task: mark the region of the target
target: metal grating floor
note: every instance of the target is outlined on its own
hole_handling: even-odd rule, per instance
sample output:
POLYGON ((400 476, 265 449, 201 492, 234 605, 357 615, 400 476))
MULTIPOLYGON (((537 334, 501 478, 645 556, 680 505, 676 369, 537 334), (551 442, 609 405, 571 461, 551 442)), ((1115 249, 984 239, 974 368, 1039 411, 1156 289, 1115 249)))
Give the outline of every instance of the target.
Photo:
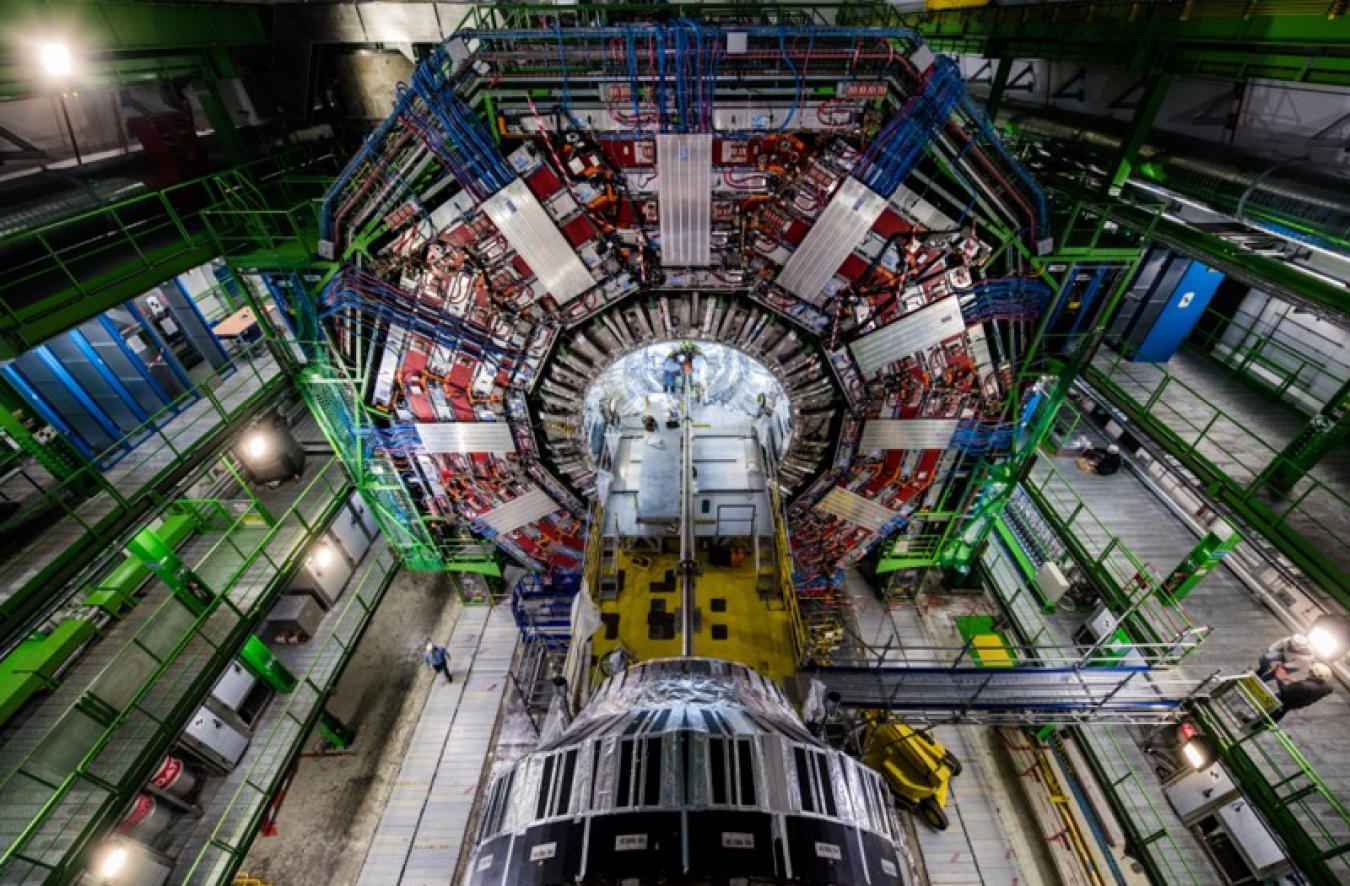
POLYGON ((437 675, 358 879, 356 886, 439 886, 452 881, 467 836, 466 832, 488 755, 519 633, 509 606, 463 609, 446 646, 450 655, 454 684, 437 675))
MULTIPOLYGON (((214 884, 222 881, 222 872, 232 864, 232 856, 207 843, 220 824, 228 818, 251 821, 273 799, 266 789, 275 782, 303 739, 298 723, 310 716, 322 699, 303 683, 294 695, 274 697, 254 726, 254 737, 238 766, 226 776, 208 781, 207 790, 197 801, 204 811, 193 829, 187 831, 171 882, 183 884, 214 884)), ((341 648, 327 643, 334 634, 349 645, 352 634, 360 629, 361 613, 358 607, 348 612, 348 594, 353 594, 366 574, 392 568, 393 555, 383 537, 378 538, 356 569, 341 602, 324 616, 315 634, 305 643, 274 646, 276 658, 302 680, 308 674, 313 683, 328 687, 343 657, 341 648)), ((235 845, 247 841, 247 835, 235 845)))
MULTIPOLYGON (((0 566, 0 602, 17 593, 72 547, 85 541, 87 536, 98 534, 105 519, 120 508, 111 494, 104 492, 90 498, 75 508, 75 514, 56 521, 0 566)), ((156 436, 139 446, 104 474, 109 484, 126 498, 133 498, 161 475, 177 458, 162 437, 156 436)), ((165 424, 162 432, 176 449, 188 450, 217 430, 224 423, 208 398, 200 398, 165 424)), ((249 372, 242 368, 223 381, 213 394, 227 414, 231 414, 259 393, 258 378, 269 380, 280 374, 280 368, 269 353, 251 362, 249 372)))
POLYGON ((965 763, 965 769, 961 776, 953 781, 946 810, 951 823, 947 831, 936 831, 921 823, 916 824, 919 847, 924 856, 930 883, 935 886, 1013 886, 1033 882, 1022 875, 1018 858, 1000 820, 1000 813, 992 799, 983 761, 962 735, 969 727, 941 726, 934 730, 934 736, 965 763))
MULTIPOLYGON (((79 657, 53 692, 34 703, 7 733, 0 749, 0 776, 4 777, 5 802, 0 805, 0 845, 9 846, 19 838, 39 808, 50 801, 54 793, 49 786, 23 774, 23 764, 30 754, 55 746, 60 723, 68 733, 85 722, 74 712, 79 699, 114 676, 113 661, 126 654, 136 636, 146 641, 146 627, 174 593, 156 579, 138 605, 79 657)), ((112 733, 88 771, 116 784, 143 752, 146 742, 155 740, 162 727, 153 718, 164 718, 181 705, 193 682, 201 679, 214 651, 201 635, 221 643, 238 622, 228 607, 219 607, 142 699, 112 733)), ((220 533, 206 532, 192 537, 177 550, 210 587, 224 587, 230 578, 238 576, 226 594, 242 609, 252 604, 263 590, 277 582, 277 571, 261 556, 241 570, 245 556, 252 553, 268 532, 264 529, 241 529, 231 533, 227 542, 220 533)), ((28 844, 27 853, 58 859, 108 795, 90 782, 78 780, 28 844)), ((281 563, 297 555, 308 534, 293 516, 268 547, 281 563)), ((299 497, 304 485, 292 483, 257 493, 274 515, 283 514, 299 497)), ((192 623, 185 607, 170 607, 174 615, 155 619, 156 635, 181 635, 192 623)), ((297 509, 310 524, 331 502, 331 496, 314 495, 297 509)), ((341 485, 344 476, 339 462, 332 459, 324 470, 333 484, 341 485)), ((0 882, 29 882, 7 868, 0 882)), ((58 781, 69 773, 59 759, 53 775, 58 781)), ((38 756, 28 766, 39 767, 38 756)))
MULTIPOLYGON (((1234 374, 1200 356, 1183 350, 1163 365, 1122 363, 1112 371, 1115 355, 1103 351, 1094 365, 1140 405, 1150 402, 1167 372, 1208 401, 1221 405, 1224 415, 1175 384, 1166 385, 1149 411, 1189 445, 1204 434, 1195 451, 1242 486, 1251 483, 1270 462, 1279 449, 1291 441, 1308 422, 1310 417, 1247 386, 1234 374)), ((1345 540, 1350 534, 1350 507, 1320 489, 1301 498, 1314 484, 1305 481, 1296 485, 1287 495, 1276 497, 1262 491, 1257 497, 1280 512, 1298 501, 1298 508, 1286 518, 1291 527, 1308 539, 1311 545, 1342 568, 1350 572, 1350 549, 1345 540)), ((1337 495, 1350 500, 1350 444, 1341 443, 1311 471, 1311 476, 1337 495)))
MULTIPOLYGON (((1252 669, 1264 647, 1290 632, 1226 567, 1222 565, 1211 572, 1184 601, 1183 606, 1196 623, 1212 626, 1213 632, 1197 650, 1183 662, 1182 670, 1197 680, 1217 670, 1230 674, 1252 669)), ((1142 561, 1152 562, 1164 575, 1180 562, 1198 540, 1188 527, 1153 494, 1135 474, 1127 471, 1106 478, 1066 468, 1062 473, 1092 511, 1107 517, 1110 527, 1142 561)), ((1350 759, 1344 754, 1344 732, 1350 708, 1345 688, 1313 707, 1290 714, 1280 725, 1340 798, 1350 798, 1350 759)))

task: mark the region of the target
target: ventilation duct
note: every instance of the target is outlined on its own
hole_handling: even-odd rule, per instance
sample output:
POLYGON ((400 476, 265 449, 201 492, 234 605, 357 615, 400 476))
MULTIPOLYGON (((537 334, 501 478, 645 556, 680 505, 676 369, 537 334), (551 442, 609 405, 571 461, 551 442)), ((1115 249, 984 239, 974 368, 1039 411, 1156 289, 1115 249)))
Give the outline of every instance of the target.
MULTIPOLYGON (((1151 182, 1260 230, 1336 252, 1350 251, 1350 185, 1350 174, 1305 159, 1272 157, 1215 143, 1184 141, 1155 132, 1152 142, 1141 147, 1133 173, 1135 179, 1151 182)), ((1086 150, 1103 163, 1113 159, 1122 142, 1121 125, 1113 121, 1089 120, 1064 114, 1009 108, 999 121, 1013 131, 1039 141, 1067 143, 1086 150)))

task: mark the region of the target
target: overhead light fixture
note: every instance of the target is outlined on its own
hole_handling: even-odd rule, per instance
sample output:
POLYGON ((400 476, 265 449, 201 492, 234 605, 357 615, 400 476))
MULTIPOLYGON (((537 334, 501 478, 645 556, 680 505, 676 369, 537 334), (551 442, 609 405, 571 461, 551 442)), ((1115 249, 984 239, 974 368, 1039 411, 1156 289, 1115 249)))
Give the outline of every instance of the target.
POLYGON ((105 852, 99 867, 99 874, 106 880, 112 880, 124 869, 128 860, 128 849, 123 846, 116 846, 105 852))
MULTIPOLYGON (((1284 241, 1338 260, 1345 260, 1344 254, 1305 239, 1293 237, 1278 230, 1274 230, 1255 221, 1223 212, 1200 202, 1181 196, 1170 190, 1147 183, 1130 180, 1126 183, 1130 186, 1218 217, 1231 220, 1284 241)), ((1336 281, 1336 284, 1348 288, 1345 284, 1336 281)))
POLYGON ((262 459, 267 455, 269 448, 269 442, 266 434, 260 431, 255 431, 247 440, 245 444, 245 450, 248 456, 253 459, 262 459))
POLYGON ((1183 754, 1192 768, 1198 771, 1204 768, 1210 760, 1197 741, 1193 740, 1183 746, 1183 754))
POLYGON ((1317 619, 1306 635, 1314 652, 1318 657, 1330 662, 1339 659, 1350 646, 1350 621, 1341 615, 1327 614, 1317 619))
POLYGON ((55 42, 50 42, 42 45, 40 52, 41 61, 48 74, 54 77, 65 77, 73 71, 73 59, 69 47, 63 43, 55 42))
POLYGON ((1192 769, 1198 772, 1204 770, 1214 762, 1215 756, 1212 747, 1207 739, 1196 731, 1191 737, 1186 740, 1182 746, 1182 754, 1192 769))
POLYGON ((234 446, 234 453, 253 480, 273 486, 287 480, 297 478, 303 474, 306 458, 304 447, 296 438, 285 419, 274 411, 256 421, 242 432, 238 441, 234 446))
POLYGON ((316 548, 312 555, 314 564, 321 569, 326 568, 333 563, 336 555, 331 545, 327 543, 323 543, 316 548))
POLYGON ((1219 215, 1214 209, 1200 202, 1181 196, 1170 190, 1147 183, 1131 180, 1126 183, 1130 186, 1212 215, 1219 215))

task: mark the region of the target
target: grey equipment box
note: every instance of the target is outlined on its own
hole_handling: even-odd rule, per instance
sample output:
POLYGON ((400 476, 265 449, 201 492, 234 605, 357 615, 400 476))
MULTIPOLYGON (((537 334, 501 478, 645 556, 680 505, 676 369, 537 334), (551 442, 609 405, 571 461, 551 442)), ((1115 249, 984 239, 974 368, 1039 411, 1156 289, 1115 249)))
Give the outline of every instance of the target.
POLYGON ((238 711, 256 684, 257 679, 237 662, 233 660, 212 689, 211 700, 231 711, 238 711))
POLYGON ((336 537, 352 563, 359 563, 379 533, 378 525, 365 502, 357 492, 348 502, 335 518, 328 533, 336 537))
POLYGON ((1216 816, 1255 878, 1263 882, 1290 869, 1290 864, 1282 849, 1260 817, 1246 799, 1218 809, 1216 816))
MULTIPOLYGON (((353 573, 353 569, 342 547, 331 532, 322 534, 311 547, 300 568, 295 575, 287 591, 289 595, 309 595, 325 610, 332 609, 340 600, 353 573)), ((344 519, 340 513, 338 520, 344 519)), ((343 514, 349 513, 344 509, 343 514)))
POLYGON ((1215 763, 1203 771, 1192 772, 1164 786, 1164 792, 1181 821, 1190 828, 1200 820, 1212 814, 1220 807, 1228 804, 1238 798, 1238 790, 1221 764, 1215 763))
POLYGON ((239 730, 225 718, 217 715, 206 707, 201 707, 179 738, 179 743, 200 758, 223 771, 227 772, 235 768, 248 746, 250 737, 247 733, 239 730))
POLYGON ((273 609, 267 620, 268 636, 282 642, 306 642, 316 633, 325 613, 323 609, 315 599, 309 596, 297 596, 283 596, 273 609))

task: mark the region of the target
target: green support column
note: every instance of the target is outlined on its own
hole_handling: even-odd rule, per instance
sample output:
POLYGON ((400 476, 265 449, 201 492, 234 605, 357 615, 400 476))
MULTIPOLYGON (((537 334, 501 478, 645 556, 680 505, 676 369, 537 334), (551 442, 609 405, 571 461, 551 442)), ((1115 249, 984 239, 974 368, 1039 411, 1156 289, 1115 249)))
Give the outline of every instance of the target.
POLYGON ((1350 381, 1347 381, 1324 407, 1280 453, 1257 482, 1256 488, 1263 486, 1287 493, 1333 448, 1350 437, 1350 381))
POLYGON ((1151 131, 1155 120, 1172 82, 1172 74, 1155 71, 1145 79, 1144 91, 1112 166, 1111 175, 1107 183, 1107 193, 1112 196, 1119 194, 1123 185, 1133 170, 1138 153, 1151 131))
MULTIPOLYGON (((1057 367, 1058 375, 1050 389, 1042 393, 1042 397, 1005 461, 994 464, 981 463, 977 475, 968 492, 971 516, 953 537, 945 541, 938 557, 939 565, 965 573, 970 570, 1012 496, 1017 484, 1028 475, 1042 443, 1049 436, 1060 408, 1067 399, 1073 383, 1096 350, 1105 334, 1105 326, 1098 326, 1082 342, 1076 351, 1057 367)), ((1024 359, 1020 375, 1025 375, 1043 359, 1041 348, 1051 315, 1048 311, 1042 318, 1024 359)), ((1102 308, 1099 317, 1110 317, 1131 283, 1140 260, 1136 257, 1130 270, 1124 274, 1102 308)), ((1059 298, 1069 281, 1067 276, 1057 287, 1055 299, 1059 298)))
POLYGON ((129 553, 141 561, 148 570, 167 584, 184 605, 197 615, 204 613, 216 595, 177 555, 171 546, 152 529, 147 528, 138 533, 126 546, 129 553))
POLYGON ((1188 555, 1163 582, 1163 589, 1168 592, 1174 602, 1183 600, 1241 539, 1241 535, 1223 520, 1219 520, 1211 531, 1202 538, 1188 555))
POLYGON ((214 48, 208 53, 217 76, 209 80, 195 82, 199 100, 210 122, 230 166, 241 165, 249 161, 247 148, 234 120, 221 96, 220 89, 221 80, 235 78, 237 74, 233 61, 226 52, 218 48, 214 48))
POLYGON ((257 636, 251 636, 240 653, 239 659, 246 669, 280 693, 285 694, 291 692, 298 682, 296 677, 279 661, 268 647, 257 636))
POLYGON ((991 85, 989 95, 985 103, 985 113, 992 121, 998 114, 1014 60, 1012 57, 1004 57, 999 59, 991 85))
POLYGON ((324 708, 320 713, 317 728, 324 741, 333 748, 343 750, 349 747, 355 741, 356 732, 324 708))
POLYGON ((227 165, 234 166, 248 162, 249 158, 245 144, 224 102, 220 97, 218 81, 204 82, 199 81, 196 85, 199 100, 225 154, 227 165))

